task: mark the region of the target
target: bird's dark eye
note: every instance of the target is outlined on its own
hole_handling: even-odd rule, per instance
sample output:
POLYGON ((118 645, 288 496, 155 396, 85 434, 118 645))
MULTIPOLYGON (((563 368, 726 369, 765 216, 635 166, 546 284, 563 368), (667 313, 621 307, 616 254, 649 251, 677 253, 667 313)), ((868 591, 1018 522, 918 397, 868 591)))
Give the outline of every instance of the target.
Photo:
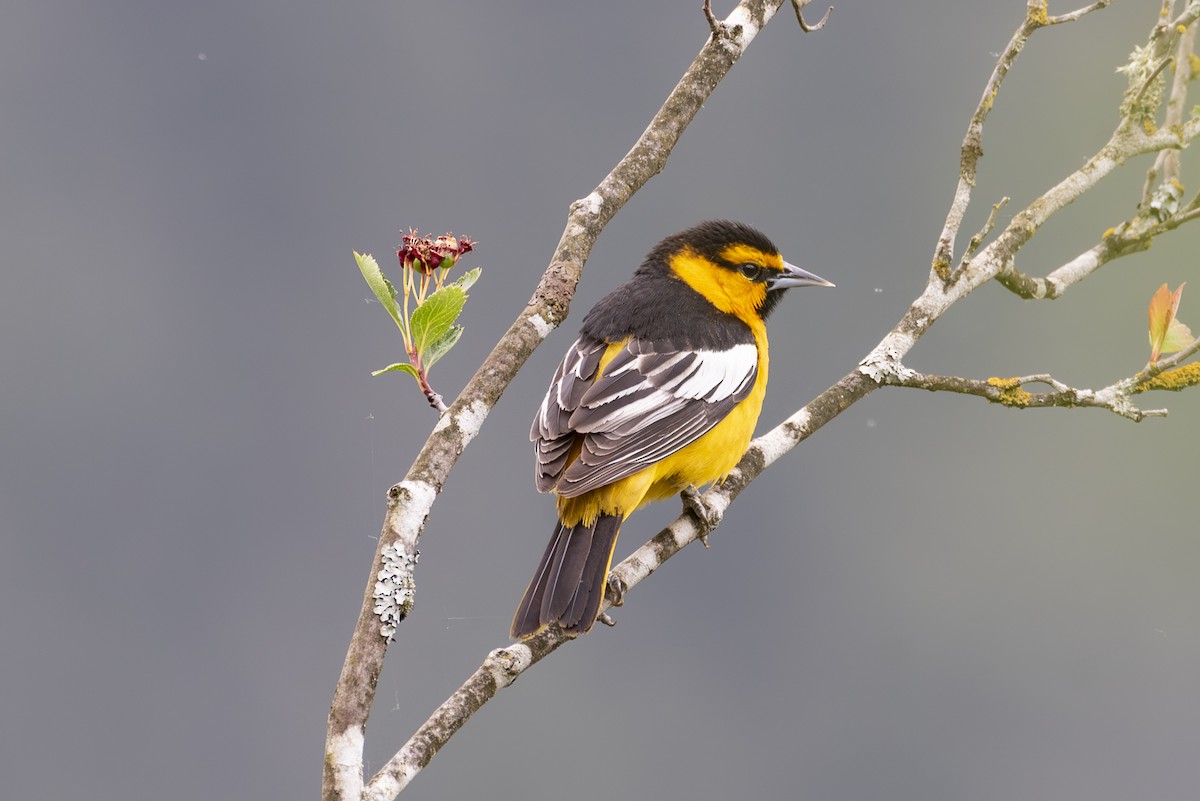
POLYGON ((764 270, 761 266, 751 263, 746 263, 738 266, 738 271, 749 280, 754 281, 758 281, 761 277, 764 270))

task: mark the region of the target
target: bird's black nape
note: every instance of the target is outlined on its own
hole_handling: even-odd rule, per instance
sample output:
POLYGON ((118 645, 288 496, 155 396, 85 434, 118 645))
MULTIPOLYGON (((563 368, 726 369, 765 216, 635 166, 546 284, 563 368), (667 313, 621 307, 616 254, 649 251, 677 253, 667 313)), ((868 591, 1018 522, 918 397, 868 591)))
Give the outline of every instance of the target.
POLYGON ((768 254, 779 254, 778 248, 765 234, 746 224, 727 220, 708 220, 669 236, 657 244, 648 254, 641 269, 651 269, 665 265, 669 257, 686 246, 690 246, 714 263, 724 263, 719 254, 731 244, 746 244, 768 254))

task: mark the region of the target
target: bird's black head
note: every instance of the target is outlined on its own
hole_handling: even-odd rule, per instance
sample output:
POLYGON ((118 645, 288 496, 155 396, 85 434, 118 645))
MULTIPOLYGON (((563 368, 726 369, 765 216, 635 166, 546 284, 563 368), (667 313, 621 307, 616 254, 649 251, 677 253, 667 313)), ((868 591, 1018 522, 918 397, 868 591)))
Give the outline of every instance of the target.
POLYGON ((834 286, 830 282, 784 261, 774 243, 760 231, 746 224, 725 220, 702 222, 664 239, 648 255, 642 270, 670 270, 723 310, 745 317, 750 311, 765 319, 779 302, 785 289, 796 286, 834 286))

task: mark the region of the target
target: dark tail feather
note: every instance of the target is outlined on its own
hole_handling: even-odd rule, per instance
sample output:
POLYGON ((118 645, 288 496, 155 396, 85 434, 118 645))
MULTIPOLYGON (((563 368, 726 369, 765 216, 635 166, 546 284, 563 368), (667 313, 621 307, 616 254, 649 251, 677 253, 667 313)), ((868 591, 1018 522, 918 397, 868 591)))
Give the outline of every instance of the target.
POLYGON ((559 623, 567 633, 584 634, 592 627, 604 596, 607 574, 622 518, 614 515, 601 515, 592 527, 558 524, 513 620, 511 634, 515 638, 529 637, 551 623, 559 623))

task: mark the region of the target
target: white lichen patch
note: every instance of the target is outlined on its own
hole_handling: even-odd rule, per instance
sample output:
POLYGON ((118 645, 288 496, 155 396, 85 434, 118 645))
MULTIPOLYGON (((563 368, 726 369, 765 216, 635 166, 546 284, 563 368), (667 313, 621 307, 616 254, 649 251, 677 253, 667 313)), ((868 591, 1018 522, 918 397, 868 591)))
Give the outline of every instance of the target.
POLYGON ((432 433, 440 433, 452 424, 457 424, 462 435, 462 445, 464 446, 477 436, 491 408, 482 401, 476 399, 469 406, 454 413, 444 413, 435 425, 432 433))
POLYGON ((477 436, 490 411, 490 407, 481 400, 477 399, 457 414, 456 420, 463 437, 462 446, 466 445, 477 436))
POLYGON ((406 493, 409 500, 400 499, 389 511, 388 525, 397 532, 401 539, 412 543, 412 549, 415 549, 417 534, 437 495, 436 489, 428 482, 406 480, 395 485, 397 498, 406 493))
POLYGON ((358 726, 351 726, 343 732, 331 735, 328 741, 328 758, 336 773, 335 784, 343 798, 359 798, 362 792, 362 764, 364 745, 364 730, 358 726))
POLYGON ((554 326, 550 323, 540 314, 534 314, 526 318, 529 323, 534 329, 540 339, 544 340, 554 329, 554 326))
POLYGON ((811 416, 807 409, 802 409, 787 419, 785 424, 778 427, 751 442, 751 447, 757 448, 763 459, 765 469, 794 447, 795 437, 789 430, 806 430, 809 424, 811 416))
POLYGON ((419 557, 418 553, 408 554, 394 543, 383 549, 382 562, 372 595, 374 602, 374 613, 380 620, 380 635, 389 640, 393 638, 399 624, 412 608, 415 596, 414 569, 419 557))
POLYGON ((914 371, 904 366, 901 360, 903 354, 912 346, 903 347, 894 341, 888 341, 904 336, 900 334, 892 334, 865 358, 860 363, 857 370, 877 383, 886 384, 892 379, 903 380, 913 375, 914 371))
POLYGON ((506 647, 496 649, 490 652, 484 663, 484 667, 492 676, 498 687, 504 687, 510 685, 517 677, 521 673, 532 664, 533 656, 531 649, 523 643, 518 642, 506 647))
POLYGON ((603 198, 598 192, 594 191, 581 200, 580 207, 590 215, 595 216, 601 213, 603 206, 603 198))
POLYGON ((749 42, 755 38, 758 32, 758 26, 751 16, 749 11, 744 5, 739 5, 723 22, 730 29, 737 27, 742 28, 742 35, 738 43, 743 49, 749 42))

